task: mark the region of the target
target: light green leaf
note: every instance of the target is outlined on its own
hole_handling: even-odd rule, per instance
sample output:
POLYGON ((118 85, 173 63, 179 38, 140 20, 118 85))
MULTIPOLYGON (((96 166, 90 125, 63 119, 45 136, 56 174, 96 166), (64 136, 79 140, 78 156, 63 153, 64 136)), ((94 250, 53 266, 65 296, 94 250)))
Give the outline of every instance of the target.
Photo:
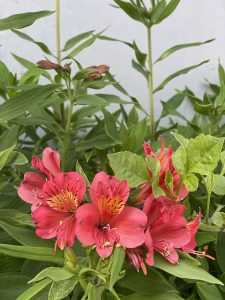
POLYGON ((173 165, 181 177, 182 178, 184 178, 186 176, 187 170, 186 172, 187 161, 187 157, 186 152, 184 147, 179 147, 175 152, 172 157, 172 159, 173 165))
POLYGON ((162 22, 165 18, 169 17, 174 11, 180 2, 180 0, 170 0, 170 1, 165 8, 163 12, 160 16, 160 17, 157 22, 158 23, 162 22))
POLYGON ((176 132, 173 133, 173 134, 177 141, 179 142, 181 146, 186 147, 189 141, 189 140, 184 137, 180 134, 179 134, 176 132))
POLYGON ((223 212, 214 212, 210 220, 211 220, 212 223, 217 226, 223 228, 225 225, 225 213, 223 212))
POLYGON ((156 255, 155 256, 155 267, 160 269, 175 276, 176 277, 188 279, 192 279, 198 281, 204 281, 210 283, 222 285, 222 282, 217 279, 203 269, 200 268, 196 266, 192 265, 181 259, 179 260, 179 264, 175 265, 171 264, 158 254, 156 255))
POLYGON ((7 166, 12 165, 12 166, 17 165, 23 165, 27 163, 28 163, 28 159, 26 157, 23 153, 17 151, 13 151, 11 155, 9 157, 6 163, 7 166))
POLYGON ((50 279, 45 279, 35 284, 29 288, 22 294, 15 300, 29 300, 31 299, 37 294, 41 291, 52 282, 51 281, 50 279))
POLYGON ((189 192, 193 192, 197 190, 199 181, 197 177, 193 174, 188 174, 184 179, 183 183, 184 183, 186 187, 189 192))
MULTIPOLYGON (((184 300, 180 296, 174 293, 168 292, 164 293, 158 293, 153 295, 152 294, 150 298, 149 295, 147 295, 136 293, 132 294, 128 296, 124 296, 121 298, 119 299, 124 300, 166 300, 184 300)), ((143 292, 144 294, 144 291, 143 292)))
POLYGON ((154 63, 156 63, 166 58, 175 52, 182 49, 187 48, 194 47, 206 44, 211 42, 215 40, 216 39, 211 39, 209 40, 208 40, 204 42, 198 42, 183 44, 176 45, 170 48, 163 53, 154 63))
POLYGON ((159 91, 163 89, 171 80, 181 75, 182 75, 186 74, 192 70, 197 68, 202 65, 209 62, 209 60, 206 60, 196 65, 191 66, 180 70, 172 74, 165 79, 154 91, 154 93, 159 91))
POLYGON ((123 151, 125 152, 120 152, 108 155, 109 160, 111 168, 112 168, 118 180, 122 180, 125 179, 127 180, 130 187, 132 188, 136 187, 145 182, 149 181, 149 178, 147 170, 145 164, 144 160, 142 157, 127 151, 123 151))
POLYGON ((224 175, 225 171, 225 151, 221 152, 221 160, 222 166, 221 175, 224 175))
POLYGON ((50 267, 43 270, 38 274, 31 280, 28 282, 35 282, 40 281, 45 278, 48 278, 54 281, 66 280, 69 279, 75 275, 75 274, 70 272, 66 269, 57 267, 50 267))
POLYGON ((197 290, 199 295, 201 299, 202 300, 223 300, 223 298, 218 289, 215 285, 213 285, 201 282, 197 282, 197 290))
POLYGON ((23 91, 19 93, 15 96, 10 99, 6 102, 1 105, 0 106, 0 122, 3 122, 8 121, 24 113, 28 110, 35 104, 37 105, 37 104, 41 102, 51 94, 57 89, 58 85, 54 85, 48 84, 50 85, 37 86, 31 89, 23 91))
POLYGON ((187 163, 187 168, 188 172, 197 173, 197 174, 206 175, 210 174, 216 167, 221 156, 221 152, 224 141, 224 139, 201 134, 195 138, 190 140, 186 147, 187 163))
POLYGON ((91 31, 85 32, 78 35, 70 39, 66 42, 64 47, 62 51, 66 51, 70 49, 75 46, 83 40, 87 38, 92 35, 94 31, 93 30, 91 31))
POLYGON ((137 21, 141 22, 141 17, 140 17, 137 9, 130 3, 120 0, 113 0, 128 16, 137 21))
POLYGON ((0 31, 4 30, 13 29, 18 29, 26 27, 32 25, 35 21, 39 19, 53 14, 55 12, 51 11, 38 11, 36 12, 32 12, 17 14, 13 15, 3 19, 0 19, 0 31))
POLYGON ((124 248, 120 246, 121 247, 116 246, 114 249, 113 254, 110 258, 111 266, 110 276, 109 285, 109 289, 112 290, 114 286, 115 283, 121 278, 120 273, 122 269, 124 263, 125 255, 125 250, 124 248))
POLYGON ((27 259, 39 261, 44 261, 56 263, 61 264, 64 262, 63 252, 59 251, 54 252, 54 249, 42 247, 41 247, 20 246, 16 245, 0 244, 0 253, 15 257, 25 258, 27 259))
POLYGON ((214 182, 212 191, 217 195, 225 195, 225 177, 221 175, 215 174, 213 174, 214 182))
POLYGON ((152 10, 151 13, 151 19, 150 19, 152 24, 157 24, 157 23, 160 19, 160 18, 166 7, 166 2, 165 0, 161 0, 161 2, 160 0, 152 10))
POLYGON ((16 146, 15 145, 5 150, 1 151, 0 152, 0 170, 4 167, 7 162, 9 158, 16 146))
POLYGON ((18 225, 19 224, 31 226, 35 226, 34 225, 31 219, 31 215, 30 214, 26 214, 14 209, 0 209, 0 220, 3 221, 10 222, 10 224, 14 224, 18 225))
POLYGON ((95 36, 93 36, 91 37, 87 40, 82 43, 74 49, 64 58, 63 57, 63 61, 65 59, 70 59, 77 55, 79 53, 86 48, 91 46, 95 41, 97 37, 95 36))
POLYGON ((73 278, 72 279, 66 280, 62 280, 54 282, 53 282, 49 292, 48 299, 49 300, 59 300, 63 299, 71 293, 78 282, 78 281, 73 278))

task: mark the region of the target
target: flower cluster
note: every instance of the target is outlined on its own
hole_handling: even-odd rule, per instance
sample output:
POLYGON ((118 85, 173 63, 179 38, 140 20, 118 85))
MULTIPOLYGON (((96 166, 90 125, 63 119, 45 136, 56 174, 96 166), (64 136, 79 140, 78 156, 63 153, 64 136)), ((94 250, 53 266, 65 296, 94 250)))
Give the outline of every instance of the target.
MULTIPOLYGON (((18 193, 23 200, 32 205, 32 218, 36 226, 36 234, 43 239, 56 238, 55 249, 58 247, 63 250, 67 247, 72 247, 76 236, 82 244, 95 248, 99 256, 106 258, 112 254, 115 244, 119 244, 125 248, 127 257, 137 269, 141 268, 146 273, 145 262, 150 266, 154 265, 154 255, 155 251, 159 253, 172 264, 178 263, 179 258, 177 249, 190 253, 199 253, 193 250, 196 246, 195 237, 201 217, 200 211, 196 218, 188 222, 184 216, 185 206, 178 202, 188 195, 186 188, 172 164, 172 150, 170 146, 166 152, 164 143, 162 139, 162 148, 158 155, 153 152, 150 145, 145 142, 144 147, 146 156, 150 155, 160 163, 159 185, 165 191, 165 195, 155 199, 151 186, 151 180, 140 187, 141 191, 137 197, 138 208, 126 204, 130 193, 130 189, 126 180, 120 181, 114 176, 109 176, 104 171, 96 174, 91 184, 89 193, 90 203, 82 203, 86 192, 86 183, 83 177, 77 172, 60 172, 60 154, 47 147, 43 152, 42 161, 35 155, 32 159, 32 165, 38 172, 25 172, 24 179, 19 186, 18 193), (165 182, 168 171, 172 176, 172 189, 169 189, 165 182)), ((149 169, 150 180, 152 175, 149 169)))

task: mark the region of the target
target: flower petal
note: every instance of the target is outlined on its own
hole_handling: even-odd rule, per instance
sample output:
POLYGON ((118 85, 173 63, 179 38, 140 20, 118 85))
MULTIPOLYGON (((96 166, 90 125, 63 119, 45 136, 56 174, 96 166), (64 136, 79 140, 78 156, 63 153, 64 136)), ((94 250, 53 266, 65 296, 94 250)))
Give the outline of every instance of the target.
POLYGON ((123 210, 120 215, 119 215, 111 220, 110 225, 111 228, 115 228, 119 236, 119 243, 123 246, 129 248, 134 248, 143 244, 145 240, 144 228, 146 224, 147 220, 147 218, 143 211, 140 210, 136 208, 126 206, 123 210))
POLYGON ((39 204, 41 201, 41 194, 43 186, 45 182, 45 181, 39 174, 32 172, 28 172, 24 174, 24 178, 18 189, 18 194, 20 198, 26 202, 31 204, 35 206, 39 204))
POLYGON ((42 157, 42 161, 45 168, 49 170, 49 171, 53 176, 57 175, 60 171, 60 156, 58 152, 54 151, 49 147, 48 147, 44 149, 42 157))
POLYGON ((99 226, 100 222, 100 218, 98 210, 93 204, 87 204, 83 205, 79 207, 76 213, 77 227, 77 237, 81 243, 85 244, 86 245, 91 245, 95 244, 95 229, 99 226))

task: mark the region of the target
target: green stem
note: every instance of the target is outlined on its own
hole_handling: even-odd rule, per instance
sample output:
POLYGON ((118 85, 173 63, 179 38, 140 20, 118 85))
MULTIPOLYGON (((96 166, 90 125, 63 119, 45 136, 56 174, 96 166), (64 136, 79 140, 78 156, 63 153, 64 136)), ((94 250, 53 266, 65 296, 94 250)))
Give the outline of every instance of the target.
POLYGON ((152 142, 154 139, 154 101, 153 82, 153 72, 152 53, 152 42, 151 31, 151 27, 147 27, 148 43, 148 81, 149 97, 149 101, 150 109, 149 113, 150 123, 150 135, 152 142))
MULTIPOLYGON (((61 64, 61 53, 60 30, 60 0, 56 0, 56 52, 57 62, 60 66, 61 64)), ((62 102, 60 105, 60 110, 62 123, 63 129, 65 126, 65 114, 64 105, 62 102)))
POLYGON ((207 183, 204 178, 203 176, 202 178, 203 182, 207 195, 207 202, 206 207, 205 218, 205 222, 206 224, 210 224, 209 217, 210 204, 211 200, 211 192, 208 190, 207 183))
POLYGON ((62 166, 62 170, 66 171, 65 170, 66 159, 68 144, 68 139, 70 134, 71 124, 73 110, 74 102, 74 98, 71 92, 71 85, 70 78, 67 82, 67 80, 65 80, 67 88, 69 101, 70 101, 67 118, 65 133, 63 144, 63 151, 62 166))

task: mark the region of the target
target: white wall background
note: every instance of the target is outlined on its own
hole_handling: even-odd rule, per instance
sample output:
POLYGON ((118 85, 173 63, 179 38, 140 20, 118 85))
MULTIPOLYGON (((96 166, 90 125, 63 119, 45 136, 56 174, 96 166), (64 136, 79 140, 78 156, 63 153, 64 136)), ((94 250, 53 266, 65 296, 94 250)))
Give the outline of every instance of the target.
MULTIPOLYGON (((216 38, 215 42, 196 48, 188 49, 181 51, 162 62, 155 68, 154 81, 157 86, 165 77, 179 69, 198 63, 206 59, 210 59, 209 63, 186 75, 178 78, 168 84, 164 91, 157 93, 156 98, 156 110, 158 116, 161 109, 160 100, 167 100, 173 93, 175 88, 181 89, 185 86, 189 87, 201 96, 205 87, 204 77, 216 83, 218 79, 217 71, 218 59, 225 65, 225 0, 182 0, 175 13, 158 26, 153 28, 153 58, 157 58, 163 51, 176 44, 207 40, 212 38, 216 38)), ((62 12, 61 21, 62 26, 61 33, 63 46, 66 40, 82 32, 93 29, 98 32, 109 26, 106 35, 129 41, 135 39, 141 50, 146 51, 146 35, 145 28, 139 23, 133 21, 121 11, 110 6, 114 2, 111 0, 61 0, 61 8, 62 12)), ((145 79, 131 67, 131 59, 134 55, 131 49, 121 44, 102 41, 97 41, 92 47, 79 54, 77 58, 84 66, 106 64, 110 66, 112 73, 116 75, 117 80, 128 90, 130 94, 136 96, 148 111, 148 94, 145 79)), ((43 58, 42 52, 34 45, 22 40, 10 31, 2 31, 0 35, 0 59, 7 63, 10 69, 20 74, 24 69, 10 56, 11 52, 35 62, 43 58)), ((0 0, 0 19, 16 13, 41 10, 55 10, 55 0, 0 0)), ((30 27, 22 30, 38 41, 43 41, 55 52, 55 19, 54 15, 38 21, 30 27)), ((182 105, 182 112, 188 116, 191 111, 187 102, 182 105)))

